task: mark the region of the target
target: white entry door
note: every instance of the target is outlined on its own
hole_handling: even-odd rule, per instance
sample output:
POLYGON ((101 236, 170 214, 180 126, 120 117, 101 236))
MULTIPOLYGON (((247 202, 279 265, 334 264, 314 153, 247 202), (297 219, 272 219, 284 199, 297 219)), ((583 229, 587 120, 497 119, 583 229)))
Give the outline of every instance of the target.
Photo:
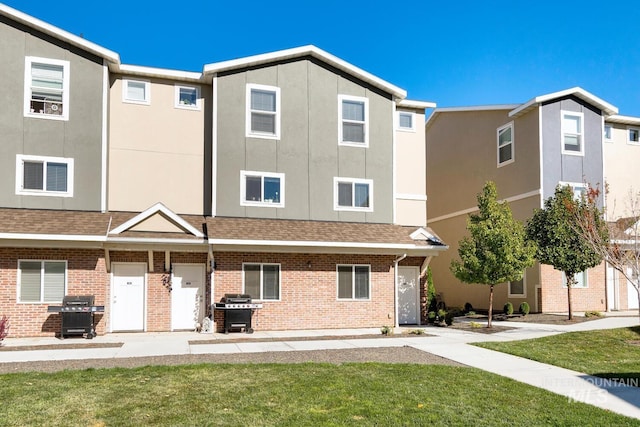
POLYGON ((418 304, 419 292, 419 281, 418 268, 414 267, 398 267, 398 282, 397 286, 398 292, 398 323, 401 325, 414 324, 418 324, 418 318, 419 308, 418 304))
POLYGON ((112 268, 111 328, 112 331, 144 331, 145 300, 145 280, 146 264, 121 264, 113 263, 112 268))
POLYGON ((201 264, 173 264, 173 270, 171 286, 172 304, 171 314, 172 320, 172 330, 194 330, 197 323, 201 323, 204 316, 204 296, 205 266, 201 264))

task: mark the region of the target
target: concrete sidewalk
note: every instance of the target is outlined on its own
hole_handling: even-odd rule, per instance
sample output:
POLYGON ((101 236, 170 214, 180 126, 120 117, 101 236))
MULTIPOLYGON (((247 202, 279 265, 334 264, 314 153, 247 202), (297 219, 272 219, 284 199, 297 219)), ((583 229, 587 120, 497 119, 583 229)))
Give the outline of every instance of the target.
POLYGON ((625 327, 638 325, 638 317, 609 317, 570 325, 555 325, 509 322, 510 330, 491 334, 486 334, 449 328, 424 327, 429 336, 401 334, 397 328, 395 337, 381 339, 379 328, 363 329, 285 331, 257 331, 253 334, 201 334, 193 332, 144 333, 115 333, 97 337, 92 340, 44 338, 6 339, 0 354, 0 363, 82 359, 116 358, 191 354, 222 354, 386 347, 400 347, 407 346, 506 377, 565 396, 571 401, 580 401, 630 417, 640 419, 640 388, 616 383, 612 381, 477 347, 469 344, 484 341, 507 341, 534 338, 567 332, 625 327), (68 348, 69 345, 83 346, 87 348, 68 348), (46 346, 43 350, 33 346, 46 346))

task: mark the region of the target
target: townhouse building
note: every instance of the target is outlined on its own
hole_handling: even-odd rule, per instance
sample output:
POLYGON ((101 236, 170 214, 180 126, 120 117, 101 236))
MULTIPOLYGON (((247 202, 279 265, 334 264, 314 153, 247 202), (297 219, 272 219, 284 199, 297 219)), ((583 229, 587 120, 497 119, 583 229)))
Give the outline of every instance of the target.
MULTIPOLYGON (((427 153, 427 192, 429 196, 429 223, 437 228, 441 237, 450 244, 450 250, 432 262, 435 286, 448 305, 462 306, 467 302, 480 309, 488 306, 486 288, 481 286, 464 284, 455 278, 448 268, 452 259, 457 257, 458 242, 467 234, 466 223, 469 214, 477 210, 477 195, 487 180, 496 182, 499 198, 508 202, 515 218, 525 223, 537 208, 542 208, 545 200, 552 196, 557 185, 571 185, 577 194, 585 190, 586 185, 598 186, 604 193, 600 201, 613 214, 611 207, 628 190, 630 168, 620 167, 634 160, 638 154, 629 152, 634 146, 607 139, 606 134, 623 140, 627 134, 627 123, 637 123, 617 115, 618 108, 582 89, 577 87, 536 97, 522 104, 497 105, 436 109, 426 123, 427 153), (604 195, 605 182, 610 190, 604 195)), ((525 271, 524 279, 495 288, 494 306, 500 307, 509 300, 516 307, 526 301, 534 312, 563 312, 567 311, 566 282, 562 273, 549 266, 538 263, 525 271)), ((577 275, 578 283, 572 293, 573 308, 578 311, 634 308, 631 304, 612 304, 613 284, 617 274, 603 264, 577 275)))
POLYGON ((125 65, 115 53, 0 4, 0 39, 8 54, 0 68, 3 79, 0 89, 6 106, 0 113, 0 134, 13 143, 2 146, 5 178, 0 189, 0 313, 10 317, 12 336, 51 335, 60 331, 59 314, 46 312, 48 305, 59 304, 64 295, 93 295, 106 311, 97 317, 97 333, 120 331, 158 331, 191 330, 208 318, 220 327, 221 315, 211 305, 228 293, 245 293, 264 306, 253 314, 254 328, 276 330, 418 324, 423 320, 426 267, 447 247, 426 224, 425 110, 436 104, 407 100, 405 91, 312 45, 206 65, 200 73, 125 65))

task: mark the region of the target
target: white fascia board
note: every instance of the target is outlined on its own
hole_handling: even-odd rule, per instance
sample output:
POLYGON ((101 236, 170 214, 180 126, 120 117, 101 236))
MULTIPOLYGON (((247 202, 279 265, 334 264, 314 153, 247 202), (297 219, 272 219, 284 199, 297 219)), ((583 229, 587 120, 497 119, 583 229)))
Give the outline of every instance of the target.
POLYGON ((517 107, 521 104, 499 104, 497 105, 484 105, 478 106, 456 107, 439 107, 435 109, 425 122, 425 126, 427 127, 435 120, 436 116, 441 113, 454 112, 464 112, 485 111, 489 111, 512 110, 517 107))
POLYGON ((190 246, 199 245, 203 245, 207 244, 206 239, 198 240, 174 239, 150 238, 141 238, 119 237, 109 237, 106 239, 106 243, 130 243, 153 244, 173 244, 190 246))
POLYGON ((436 108, 437 104, 434 102, 417 101, 404 99, 399 102, 396 104, 400 107, 415 109, 423 109, 436 108))
POLYGON ((41 32, 80 48, 86 51, 103 58, 109 62, 119 64, 120 58, 118 54, 86 40, 45 22, 10 7, 4 4, 0 3, 0 14, 5 16, 10 19, 35 29, 41 32))
POLYGON ((159 202, 117 227, 110 231, 109 234, 118 234, 142 222, 152 216, 158 213, 162 213, 165 215, 178 226, 184 229, 197 237, 205 238, 204 234, 192 226, 160 202, 159 202))
POLYGON ((510 117, 515 117, 547 101, 571 95, 575 96, 601 109, 606 116, 609 116, 618 113, 618 109, 600 98, 590 93, 579 87, 574 87, 568 89, 544 95, 538 96, 521 105, 513 110, 509 114, 510 117))
POLYGON ((627 116, 621 115, 612 115, 605 118, 605 123, 614 123, 632 125, 640 125, 640 117, 627 116))
POLYGON ((301 247, 347 248, 403 250, 427 249, 434 250, 440 250, 441 246, 421 246, 410 244, 369 243, 363 242, 335 242, 313 241, 289 241, 267 240, 257 240, 209 239, 209 244, 214 246, 214 251, 216 246, 228 245, 231 246, 254 246, 258 247, 262 246, 277 247, 301 247))
POLYGON ((137 76, 151 77, 169 79, 191 82, 203 83, 203 73, 168 69, 122 64, 118 66, 113 68, 112 71, 118 73, 137 76))
POLYGON ((214 74, 235 69, 266 64, 273 62, 301 57, 309 55, 329 64, 393 95, 397 98, 403 99, 406 98, 406 91, 379 78, 327 52, 312 45, 308 45, 299 47, 235 59, 205 65, 203 69, 203 74, 214 74))
POLYGON ((34 234, 12 233, 0 233, 0 240, 29 240, 52 241, 56 241, 99 242, 103 242, 106 240, 105 236, 81 235, 68 235, 46 234, 34 234))

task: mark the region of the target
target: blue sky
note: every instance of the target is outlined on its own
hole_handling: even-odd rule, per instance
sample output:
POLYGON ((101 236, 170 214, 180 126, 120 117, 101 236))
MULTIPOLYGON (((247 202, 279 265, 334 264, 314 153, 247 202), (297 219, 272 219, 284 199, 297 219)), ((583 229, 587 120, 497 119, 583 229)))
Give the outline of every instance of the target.
POLYGON ((626 0, 610 3, 591 1, 535 1, 523 6, 514 1, 420 1, 399 3, 382 1, 325 0, 321 2, 197 0, 182 2, 135 0, 84 1, 4 0, 8 5, 118 53, 123 63, 200 72, 204 64, 310 44, 314 45, 406 90, 409 99, 435 102, 441 107, 519 103, 540 95, 579 86, 619 108, 620 115, 640 116, 640 31, 633 18, 640 8, 637 2, 626 0))

